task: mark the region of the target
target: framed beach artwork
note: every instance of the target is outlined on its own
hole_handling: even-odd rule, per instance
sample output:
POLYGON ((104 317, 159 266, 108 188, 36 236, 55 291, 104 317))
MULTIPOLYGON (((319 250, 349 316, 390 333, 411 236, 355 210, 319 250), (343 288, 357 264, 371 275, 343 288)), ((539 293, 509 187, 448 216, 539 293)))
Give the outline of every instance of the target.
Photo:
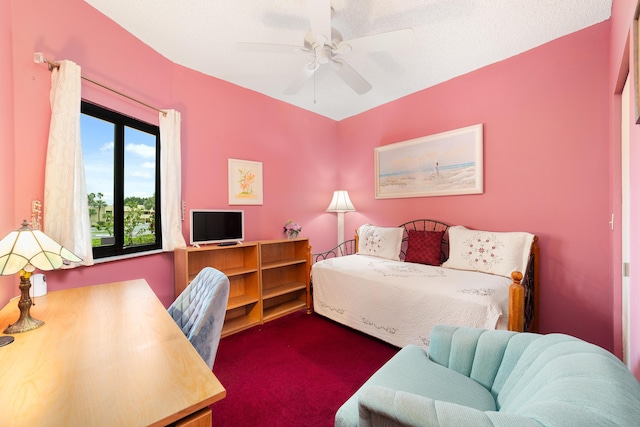
POLYGON ((483 124, 477 124, 472 126, 374 148, 375 160, 375 197, 379 199, 474 194, 483 194, 483 124))
POLYGON ((229 199, 229 205, 263 205, 263 200, 262 162, 259 162, 234 159, 228 158, 228 177, 229 199))

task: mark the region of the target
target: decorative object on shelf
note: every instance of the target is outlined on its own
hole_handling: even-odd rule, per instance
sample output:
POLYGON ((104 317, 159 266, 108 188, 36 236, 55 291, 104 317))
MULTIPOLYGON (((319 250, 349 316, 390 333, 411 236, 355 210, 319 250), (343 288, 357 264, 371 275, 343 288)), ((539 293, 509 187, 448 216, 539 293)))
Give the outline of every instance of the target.
POLYGON ((289 220, 284 226, 283 228, 284 232, 288 239, 296 238, 302 229, 302 228, 299 224, 295 223, 291 220, 289 220))
POLYGON ((262 163, 253 161, 241 160, 228 158, 228 177, 229 205, 263 205, 263 190, 262 163))
POLYGON ((338 220, 337 243, 338 245, 344 242, 344 212, 353 212, 357 210, 354 207, 346 190, 339 190, 334 192, 332 199, 326 211, 327 212, 336 212, 338 215, 338 220))
POLYGON ((33 304, 28 291, 31 287, 30 278, 35 268, 47 271, 61 268, 65 261, 74 262, 79 262, 83 260, 40 231, 32 229, 24 219, 21 229, 11 232, 0 241, 0 275, 12 275, 19 272, 20 278, 20 287, 21 295, 18 304, 20 311, 20 316, 17 322, 8 326, 3 333, 10 334, 24 332, 35 329, 43 325, 43 321, 35 319, 30 316, 30 308, 33 304))
POLYGON ((375 199, 473 194, 483 194, 483 123, 471 126, 374 148, 375 160, 375 199))

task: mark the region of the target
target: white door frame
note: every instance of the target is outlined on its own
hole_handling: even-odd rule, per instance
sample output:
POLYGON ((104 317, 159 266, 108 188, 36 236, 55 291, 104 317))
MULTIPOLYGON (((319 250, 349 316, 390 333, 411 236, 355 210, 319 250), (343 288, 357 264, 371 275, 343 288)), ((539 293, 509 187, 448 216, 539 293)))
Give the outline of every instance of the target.
POLYGON ((629 296, 630 278, 630 196, 630 128, 631 124, 630 115, 630 109, 631 103, 629 78, 627 75, 621 98, 621 169, 622 211, 621 231, 622 241, 622 282, 621 296, 622 314, 622 339, 623 361, 628 367, 630 362, 629 358, 630 342, 630 300, 629 296))

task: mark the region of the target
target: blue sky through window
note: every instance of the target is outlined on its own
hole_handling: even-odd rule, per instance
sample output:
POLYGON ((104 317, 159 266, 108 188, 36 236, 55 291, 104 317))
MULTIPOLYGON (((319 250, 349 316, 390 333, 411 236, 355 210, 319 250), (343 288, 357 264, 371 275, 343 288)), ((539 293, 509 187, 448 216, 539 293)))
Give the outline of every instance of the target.
MULTIPOLYGON (((109 205, 113 205, 114 159, 114 124, 82 113, 80 123, 83 154, 88 193, 100 193, 104 195, 103 200, 109 205)), ((155 136, 126 126, 125 131, 125 198, 134 196, 144 198, 153 196, 155 188, 155 163, 156 143, 155 136)))

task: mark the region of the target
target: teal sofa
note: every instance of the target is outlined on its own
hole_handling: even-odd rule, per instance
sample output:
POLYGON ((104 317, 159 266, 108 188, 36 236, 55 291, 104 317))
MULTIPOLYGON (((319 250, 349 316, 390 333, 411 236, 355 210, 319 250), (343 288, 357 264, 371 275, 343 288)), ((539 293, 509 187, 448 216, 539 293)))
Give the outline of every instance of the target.
POLYGON ((372 376, 336 413, 335 427, 372 426, 522 426, 640 426, 640 384, 623 363, 608 351, 568 335, 558 334, 542 335, 538 334, 444 326, 438 325, 431 330, 428 356, 422 348, 411 345, 403 348, 372 376))

